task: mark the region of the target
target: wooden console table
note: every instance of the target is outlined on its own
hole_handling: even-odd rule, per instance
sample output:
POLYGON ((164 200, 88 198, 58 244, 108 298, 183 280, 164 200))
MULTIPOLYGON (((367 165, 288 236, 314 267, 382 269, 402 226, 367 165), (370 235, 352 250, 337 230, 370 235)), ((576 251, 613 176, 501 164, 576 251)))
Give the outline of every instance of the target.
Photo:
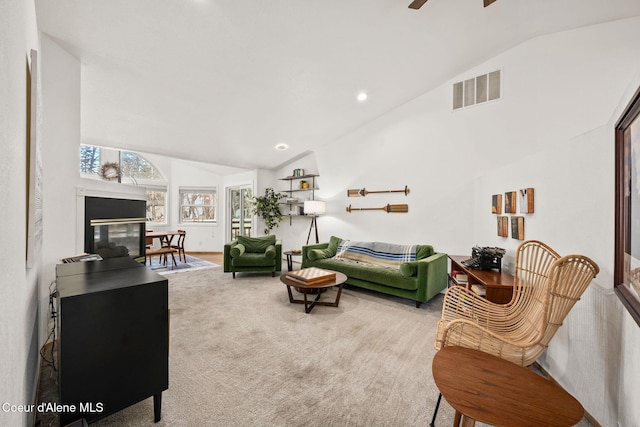
POLYGON ((482 285, 486 290, 486 299, 492 302, 502 304, 508 303, 512 298, 514 282, 514 277, 508 273, 495 270, 481 270, 471 269, 463 265, 462 262, 468 259, 470 256, 448 255, 451 262, 451 271, 455 270, 464 272, 468 277, 468 283, 457 283, 455 279, 450 276, 450 280, 456 284, 470 288, 474 285, 482 285))
POLYGON ((445 347, 437 352, 432 363, 432 371, 435 383, 448 403, 456 410, 454 426, 472 427, 478 421, 495 426, 544 427, 548 426, 563 427, 573 426, 580 421, 584 414, 584 409, 578 401, 558 385, 527 369, 490 354, 462 347, 445 347))

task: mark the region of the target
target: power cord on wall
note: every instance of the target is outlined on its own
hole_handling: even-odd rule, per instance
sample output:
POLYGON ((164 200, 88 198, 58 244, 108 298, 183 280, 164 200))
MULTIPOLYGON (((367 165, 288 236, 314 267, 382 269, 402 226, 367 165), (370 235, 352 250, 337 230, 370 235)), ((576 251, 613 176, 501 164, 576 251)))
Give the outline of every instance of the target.
POLYGON ((51 366, 57 372, 57 367, 55 361, 56 332, 57 330, 57 319, 58 315, 55 307, 54 300, 58 295, 57 287, 53 286, 57 283, 53 280, 49 287, 49 301, 50 317, 53 321, 53 325, 45 342, 40 350, 40 354, 43 360, 51 366), (47 358, 46 351, 46 347, 49 342, 51 342, 50 349, 50 358, 47 358))

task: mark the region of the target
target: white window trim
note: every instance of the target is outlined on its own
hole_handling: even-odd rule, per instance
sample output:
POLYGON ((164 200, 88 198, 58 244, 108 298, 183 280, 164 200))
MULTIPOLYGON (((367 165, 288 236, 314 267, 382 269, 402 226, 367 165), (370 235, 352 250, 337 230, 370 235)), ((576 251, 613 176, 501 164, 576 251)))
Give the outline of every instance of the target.
POLYGON ((170 197, 170 193, 167 185, 158 185, 157 186, 157 181, 153 181, 156 185, 143 185, 147 191, 165 191, 165 222, 151 222, 147 221, 146 224, 147 228, 155 226, 165 226, 169 224, 170 210, 171 202, 170 197))
POLYGON ((219 210, 219 203, 220 195, 219 191, 218 186, 204 186, 200 187, 188 186, 183 187, 178 187, 178 223, 182 225, 195 226, 217 226, 218 222, 219 210), (183 192, 215 192, 216 196, 216 202, 214 206, 215 211, 214 214, 214 220, 207 222, 190 221, 184 222, 182 216, 182 200, 181 193, 183 192))

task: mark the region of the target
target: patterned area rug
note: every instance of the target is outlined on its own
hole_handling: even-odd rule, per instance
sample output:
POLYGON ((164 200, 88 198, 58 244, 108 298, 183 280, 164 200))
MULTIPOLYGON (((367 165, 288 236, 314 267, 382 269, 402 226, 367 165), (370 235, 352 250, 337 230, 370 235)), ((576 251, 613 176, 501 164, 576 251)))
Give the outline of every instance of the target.
POLYGON ((174 267, 171 256, 168 256, 168 261, 166 265, 163 262, 163 258, 159 256, 155 256, 151 257, 151 265, 147 264, 147 267, 160 274, 164 275, 181 272, 193 271, 211 268, 220 267, 219 265, 190 255, 186 255, 186 262, 180 260, 177 254, 175 256, 176 263, 174 267))

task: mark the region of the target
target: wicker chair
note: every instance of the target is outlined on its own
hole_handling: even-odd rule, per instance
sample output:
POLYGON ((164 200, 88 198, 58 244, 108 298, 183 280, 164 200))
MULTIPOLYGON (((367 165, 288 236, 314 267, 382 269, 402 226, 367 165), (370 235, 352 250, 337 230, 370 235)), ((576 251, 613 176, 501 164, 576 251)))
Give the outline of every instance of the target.
MULTIPOLYGON (((581 255, 570 255, 562 257, 544 243, 533 240, 522 242, 516 252, 515 280, 512 300, 506 304, 496 304, 478 296, 472 291, 460 286, 450 287, 445 295, 442 310, 442 316, 437 326, 435 346, 438 350, 445 346, 462 346, 486 352, 525 367, 533 364, 544 351, 566 316, 599 271, 599 267, 590 259, 581 255)), ((440 397, 432 421, 433 426, 440 397)))

